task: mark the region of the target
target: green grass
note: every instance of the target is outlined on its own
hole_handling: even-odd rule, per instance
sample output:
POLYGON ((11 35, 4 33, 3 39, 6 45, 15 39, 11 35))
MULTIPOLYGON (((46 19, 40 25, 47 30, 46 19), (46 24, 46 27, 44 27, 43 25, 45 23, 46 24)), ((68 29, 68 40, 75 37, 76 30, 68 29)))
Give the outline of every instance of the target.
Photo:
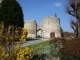
POLYGON ((42 42, 32 45, 28 46, 29 48, 33 48, 33 52, 36 53, 43 53, 44 51, 43 52, 44 47, 48 45, 50 43, 47 41, 43 42, 42 42))
POLYGON ((33 49, 33 52, 36 53, 41 53, 39 52, 43 53, 45 51, 43 51, 45 46, 48 46, 49 45, 49 41, 44 41, 46 42, 42 42, 35 44, 31 45, 21 48, 23 49, 27 47, 30 47, 28 48, 33 49))
POLYGON ((42 45, 45 46, 49 44, 49 41, 44 41, 46 42, 42 42, 35 44, 27 46, 31 48, 33 47, 37 47, 42 45))
MULTIPOLYGON (((51 49, 50 44, 49 46, 49 41, 45 41, 43 42, 42 42, 35 44, 27 46, 22 48, 23 49, 27 47, 30 47, 28 48, 33 49, 33 54, 35 54, 36 56, 36 54, 40 56, 43 54, 46 54, 45 59, 46 60, 50 60, 54 57, 50 55, 52 54, 50 53, 51 49)), ((55 49, 54 47, 53 49, 55 49)), ((53 53, 53 52, 52 51, 52 53, 53 53)))

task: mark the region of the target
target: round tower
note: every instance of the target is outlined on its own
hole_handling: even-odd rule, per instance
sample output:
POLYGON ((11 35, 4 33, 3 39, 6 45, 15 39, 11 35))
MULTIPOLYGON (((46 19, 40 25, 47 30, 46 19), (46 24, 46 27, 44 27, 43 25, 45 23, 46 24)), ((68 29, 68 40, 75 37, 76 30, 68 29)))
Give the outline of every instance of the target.
POLYGON ((28 36, 26 37, 36 38, 36 28, 37 30, 36 25, 36 20, 26 20, 24 23, 24 28, 28 29, 28 36))
POLYGON ((41 25, 40 26, 42 30, 42 37, 45 38, 50 38, 50 33, 53 32, 55 33, 55 37, 61 37, 60 24, 60 20, 55 13, 54 17, 50 16, 43 19, 41 25))

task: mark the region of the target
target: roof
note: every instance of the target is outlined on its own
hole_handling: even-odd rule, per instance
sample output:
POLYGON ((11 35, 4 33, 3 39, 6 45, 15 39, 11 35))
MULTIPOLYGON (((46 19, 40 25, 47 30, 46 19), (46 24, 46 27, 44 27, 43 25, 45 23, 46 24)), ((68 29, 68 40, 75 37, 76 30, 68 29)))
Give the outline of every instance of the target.
POLYGON ((67 34, 71 35, 74 35, 74 32, 62 32, 63 35, 69 35, 67 34))

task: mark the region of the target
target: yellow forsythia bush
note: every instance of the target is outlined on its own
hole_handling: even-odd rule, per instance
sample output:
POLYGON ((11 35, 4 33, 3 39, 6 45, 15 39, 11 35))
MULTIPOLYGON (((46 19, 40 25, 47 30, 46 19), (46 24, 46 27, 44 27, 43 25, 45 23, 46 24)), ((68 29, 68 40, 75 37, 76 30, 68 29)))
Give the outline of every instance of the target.
POLYGON ((1 21, 0 28, 0 60, 29 60, 33 57, 32 50, 28 48, 28 47, 23 50, 20 49, 21 44, 26 41, 27 36, 28 32, 27 29, 22 29, 19 27, 15 28, 15 27, 9 25, 9 27, 7 28, 4 27, 4 23, 2 22, 1 21))
POLYGON ((21 42, 25 42, 26 40, 26 39, 28 32, 27 30, 23 28, 22 31, 20 38, 20 40, 21 42))
POLYGON ((34 49, 30 49, 27 47, 23 50, 19 50, 17 56, 17 60, 30 60, 33 56, 32 50, 34 49))

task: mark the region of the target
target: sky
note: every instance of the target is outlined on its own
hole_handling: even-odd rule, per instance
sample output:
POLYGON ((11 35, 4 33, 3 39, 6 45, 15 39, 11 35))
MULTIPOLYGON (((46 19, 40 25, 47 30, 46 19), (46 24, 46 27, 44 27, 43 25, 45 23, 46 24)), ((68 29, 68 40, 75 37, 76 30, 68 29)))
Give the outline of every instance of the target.
POLYGON ((73 17, 66 13, 65 9, 65 5, 67 0, 17 0, 22 8, 24 16, 24 20, 26 21, 27 20, 36 20, 36 21, 39 26, 43 18, 44 18, 48 16, 54 16, 55 12, 57 15, 57 16, 60 20, 60 25, 61 27, 64 31, 73 32, 73 30, 70 26, 70 19, 74 18, 73 17))

